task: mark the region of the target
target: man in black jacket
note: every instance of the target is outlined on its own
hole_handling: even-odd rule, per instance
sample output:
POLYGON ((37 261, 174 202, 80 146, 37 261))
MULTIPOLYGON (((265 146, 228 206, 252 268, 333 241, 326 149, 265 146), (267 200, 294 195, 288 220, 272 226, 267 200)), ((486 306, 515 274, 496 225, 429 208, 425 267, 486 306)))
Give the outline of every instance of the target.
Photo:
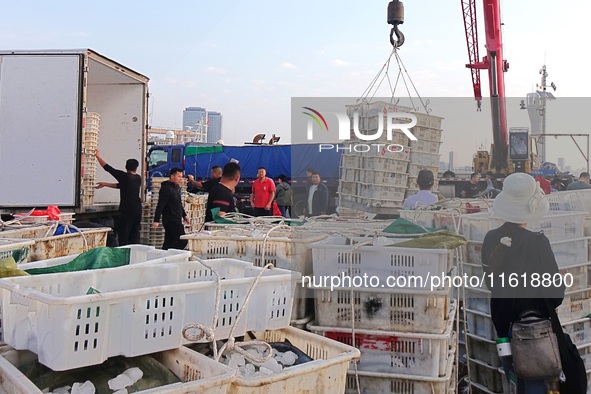
POLYGON ((189 241, 181 240, 180 237, 185 234, 182 220, 189 225, 189 220, 185 211, 182 205, 180 185, 183 177, 181 168, 175 168, 171 169, 169 180, 162 183, 159 194, 159 198, 155 213, 154 220, 151 227, 157 228, 162 215, 162 221, 165 231, 165 240, 162 249, 167 250, 170 248, 179 249, 184 249, 189 241))
POLYGON ((121 215, 117 231, 119 247, 130 244, 139 244, 139 234, 142 211, 142 205, 140 197, 140 192, 142 181, 141 177, 136 173, 139 163, 136 159, 128 159, 125 166, 126 172, 113 168, 102 159, 97 148, 95 152, 95 156, 101 166, 116 179, 118 183, 99 182, 96 188, 99 189, 105 187, 116 188, 120 190, 120 203, 119 208, 121 215))
POLYGON ((314 216, 325 215, 328 209, 328 189, 326 185, 321 182, 320 174, 318 172, 314 172, 311 178, 312 184, 308 189, 307 199, 307 203, 306 216, 314 216))

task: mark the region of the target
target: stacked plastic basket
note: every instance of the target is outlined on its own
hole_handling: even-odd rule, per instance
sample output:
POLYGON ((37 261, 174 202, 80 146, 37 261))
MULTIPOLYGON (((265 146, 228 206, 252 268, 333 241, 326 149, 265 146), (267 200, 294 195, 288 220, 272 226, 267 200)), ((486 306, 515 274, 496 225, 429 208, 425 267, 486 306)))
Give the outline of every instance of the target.
POLYGON ((400 240, 377 237, 331 237, 311 245, 313 249, 313 279, 318 281, 325 277, 352 278, 352 286, 341 281, 340 287, 333 282, 313 284, 315 296, 316 322, 307 325, 310 330, 322 335, 359 348, 361 355, 356 374, 350 369, 346 393, 357 393, 357 377, 361 392, 392 393, 448 393, 454 391, 456 382, 453 371, 455 363, 456 339, 453 328, 457 305, 450 287, 430 288, 429 277, 446 275, 453 266, 453 250, 408 248, 395 246, 400 240))
MULTIPOLYGON (((585 317, 591 313, 591 280, 589 274, 591 267, 588 254, 588 244, 589 240, 584 231, 585 212, 552 211, 542 219, 527 224, 530 231, 543 231, 549 239, 561 274, 567 285, 565 296, 562 304, 556 311, 565 330, 571 337, 585 361, 586 369, 591 372, 591 337, 583 332, 589 329, 591 322, 585 317)), ((462 339, 470 369, 470 383, 474 393, 509 393, 499 359, 497 355, 495 341, 497 337, 490 315, 490 292, 485 288, 466 288, 465 301, 466 331, 462 339)), ((462 265, 463 272, 469 276, 483 277, 481 257, 482 242, 487 232, 502 225, 504 221, 487 214, 465 215, 462 221, 463 233, 468 240, 466 260, 462 265)))
POLYGON ((200 231, 203 227, 205 220, 206 208, 208 195, 198 195, 196 196, 190 196, 185 199, 185 210, 190 220, 190 224, 186 226, 186 233, 192 233, 200 231))
POLYGON ((83 206, 92 206, 94 203, 94 191, 96 176, 96 163, 95 152, 98 147, 98 143, 100 127, 100 118, 99 113, 89 112, 86 113, 83 131, 83 150, 84 154, 83 165, 82 190, 82 200, 83 206))
POLYGON ((380 134, 379 138, 368 140, 354 139, 342 147, 345 151, 341 160, 341 173, 339 185, 339 207, 374 213, 393 214, 401 205, 408 193, 408 188, 416 188, 416 176, 421 168, 430 168, 436 176, 439 163, 438 153, 441 142, 441 118, 414 112, 410 109, 383 102, 376 102, 347 106, 347 114, 357 126, 359 133, 367 135, 380 134), (398 113, 411 113, 417 120, 417 126, 408 129, 414 135, 418 134, 419 141, 411 141, 402 130, 388 130, 388 123, 399 124, 411 120, 410 118, 398 117, 398 113))

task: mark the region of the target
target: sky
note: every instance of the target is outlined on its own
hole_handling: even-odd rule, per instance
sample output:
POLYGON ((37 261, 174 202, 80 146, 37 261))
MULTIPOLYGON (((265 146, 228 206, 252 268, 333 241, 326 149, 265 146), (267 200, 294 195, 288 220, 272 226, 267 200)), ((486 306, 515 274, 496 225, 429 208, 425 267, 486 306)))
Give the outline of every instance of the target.
MULTIPOLYGON (((279 134, 284 142, 290 142, 291 97, 361 97, 390 54, 389 29, 386 19, 388 0, 315 0, 286 1, 256 0, 139 2, 127 1, 76 2, 67 0, 50 2, 37 0, 22 2, 0 0, 0 49, 57 49, 90 48, 150 78, 149 124, 154 127, 181 128, 184 107, 199 106, 223 113, 223 138, 226 144, 241 144, 259 133, 279 134)), ((546 63, 550 81, 557 84, 556 98, 589 97, 586 79, 591 57, 584 44, 591 6, 589 0, 573 0, 564 5, 548 0, 506 0, 501 2, 504 27, 504 56, 511 66, 505 77, 507 96, 521 99, 539 83, 539 69, 546 63)), ((468 60, 460 1, 406 0, 405 4, 405 22, 401 27, 407 40, 399 53, 409 77, 422 97, 463 97, 461 111, 475 111, 469 70, 464 67, 468 60)), ((443 161, 453 149, 458 165, 468 164, 475 149, 482 144, 491 144, 490 115, 485 109, 474 115, 479 127, 444 127, 443 161)), ((562 156, 581 164, 574 144, 556 143, 556 151, 549 156, 562 156)), ((480 55, 485 54, 483 22, 479 21, 480 55)), ((375 96, 391 97, 391 90, 384 82, 375 96)), ((407 92, 399 85, 395 96, 408 97, 407 92)), ((589 129, 548 131, 588 133, 589 129)), ((394 63, 389 72, 393 79, 399 71, 394 63)), ((477 11, 482 18, 482 3, 477 0, 477 11)), ((584 109, 574 116, 588 117, 584 109)), ((488 97, 488 87, 483 85, 483 95, 488 97)))

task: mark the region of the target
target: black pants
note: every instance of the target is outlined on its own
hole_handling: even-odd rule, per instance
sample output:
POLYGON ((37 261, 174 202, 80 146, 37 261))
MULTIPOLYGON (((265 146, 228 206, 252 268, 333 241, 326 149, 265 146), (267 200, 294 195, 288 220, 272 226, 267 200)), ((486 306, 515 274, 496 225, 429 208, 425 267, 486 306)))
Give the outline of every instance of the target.
POLYGON ((263 208, 254 208, 254 216, 260 217, 261 216, 272 216, 272 212, 271 210, 267 210, 263 208))
POLYGON ((164 243, 162 247, 163 250, 174 249, 183 249, 187 246, 188 242, 187 240, 181 240, 180 237, 185 234, 184 227, 181 219, 167 219, 163 217, 162 221, 165 231, 165 238, 164 243))
POLYGON ((118 232, 118 240, 119 246, 122 246, 130 244, 139 244, 140 232, 141 214, 141 210, 137 213, 130 214, 122 213, 119 223, 118 232))

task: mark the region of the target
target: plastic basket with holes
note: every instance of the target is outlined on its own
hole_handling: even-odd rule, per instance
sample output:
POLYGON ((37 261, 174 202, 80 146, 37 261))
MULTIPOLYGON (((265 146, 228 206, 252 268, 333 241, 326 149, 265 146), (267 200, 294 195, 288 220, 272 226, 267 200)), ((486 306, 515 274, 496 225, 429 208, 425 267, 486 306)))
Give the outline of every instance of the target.
POLYGON ((97 247, 106 245, 107 236, 112 228, 97 228, 83 229, 79 232, 57 235, 52 235, 55 229, 55 226, 36 226, 34 227, 0 232, 0 238, 23 238, 35 240, 35 243, 31 248, 30 261, 44 260, 83 252, 97 247))
MULTIPOLYGON (((39 361, 53 370, 63 370, 102 363, 109 357, 119 355, 131 357, 180 347, 184 342, 182 331, 187 324, 198 323, 211 328, 216 310, 216 282, 213 270, 221 277, 220 286, 219 320, 214 330, 215 340, 228 338, 230 334, 240 336, 251 330, 278 329, 289 325, 294 291, 299 274, 279 269, 264 269, 248 302, 244 299, 262 269, 247 262, 231 259, 218 259, 205 262, 198 261, 138 264, 122 267, 68 273, 68 280, 61 274, 54 274, 8 278, 0 281, 0 292, 3 314, 4 342, 18 350, 31 350, 39 356, 39 361), (243 308, 243 317, 237 319, 243 308)), ((188 334, 199 335, 193 329, 188 334)))
MULTIPOLYGON (((429 377, 437 377, 445 374, 449 359, 451 357, 450 350, 455 342, 455 337, 452 333, 452 326, 454 321, 455 307, 450 311, 443 333, 433 334, 359 329, 355 328, 355 346, 361 351, 361 357, 357 368, 361 371, 410 374, 429 377)), ((307 326, 310 331, 349 345, 353 344, 352 328, 343 328, 320 326, 311 323, 307 326)))
POLYGON ((390 276, 396 278, 403 277, 408 279, 404 285, 401 279, 398 283, 397 289, 407 289, 411 288, 424 290, 430 288, 431 283, 428 277, 446 275, 453 266, 453 250, 399 247, 395 244, 406 240, 383 237, 354 237, 334 236, 321 241, 310 244, 313 256, 313 272, 315 276, 332 276, 344 274, 351 276, 359 275, 376 276, 384 279, 390 276))
POLYGON ((316 320, 318 325, 345 328, 350 328, 352 324, 352 311, 355 315, 355 327, 361 329, 381 330, 433 334, 439 334, 443 333, 449 318, 449 313, 454 303, 451 298, 451 289, 432 291, 377 291, 373 290, 365 291, 357 289, 352 294, 350 289, 334 288, 314 289, 315 297, 316 320))
POLYGON ((237 257, 254 263, 257 267, 272 263, 277 267, 292 270, 306 275, 312 273, 312 254, 309 244, 320 241, 327 236, 322 234, 307 234, 303 232, 289 229, 275 229, 269 233, 265 230, 254 230, 235 227, 222 230, 215 230, 208 233, 189 234, 181 237, 188 240, 189 250, 199 257, 207 258, 237 257), (264 265, 261 260, 263 253, 263 242, 264 244, 264 265))
MULTIPOLYGON (((180 381, 176 383, 133 392, 140 394, 167 394, 190 393, 217 394, 227 394, 236 375, 235 371, 196 352, 185 347, 161 352, 150 355, 153 359, 171 371, 180 381)), ((25 351, 16 351, 9 349, 3 349, 4 357, 0 357, 0 391, 4 393, 19 394, 40 394, 44 393, 18 369, 20 367, 36 359, 35 355, 25 351)), ((99 367, 95 367, 98 373, 99 367)))
POLYGON ((287 340, 294 346, 300 349, 314 360, 287 368, 280 372, 268 376, 248 378, 237 376, 230 390, 231 394, 290 393, 343 393, 345 389, 345 378, 351 361, 360 357, 359 350, 339 342, 292 327, 288 327, 284 329, 255 333, 255 338, 270 342, 283 342, 287 340))

